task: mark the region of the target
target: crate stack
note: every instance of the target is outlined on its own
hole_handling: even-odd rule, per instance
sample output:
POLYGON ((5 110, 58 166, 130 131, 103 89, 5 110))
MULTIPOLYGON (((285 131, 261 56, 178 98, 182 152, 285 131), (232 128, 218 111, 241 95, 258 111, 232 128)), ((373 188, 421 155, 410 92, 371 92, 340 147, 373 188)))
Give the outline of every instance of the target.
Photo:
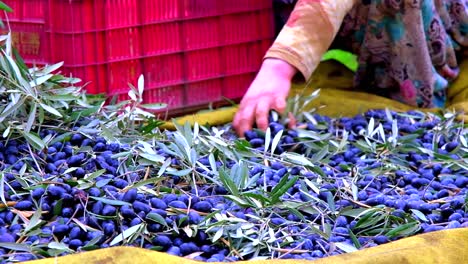
POLYGON ((8 13, 8 19, 14 38, 15 45, 28 64, 43 64, 64 61, 63 74, 76 76, 89 84, 85 86, 89 93, 102 93, 122 99, 126 98, 130 83, 135 84, 139 75, 144 74, 146 82, 146 88, 144 96, 145 103, 168 102, 171 111, 186 111, 191 108, 222 101, 226 98, 236 100, 242 97, 260 65, 263 56, 274 38, 274 26, 271 0, 64 0, 9 0, 8 5, 14 9, 14 13, 8 13))

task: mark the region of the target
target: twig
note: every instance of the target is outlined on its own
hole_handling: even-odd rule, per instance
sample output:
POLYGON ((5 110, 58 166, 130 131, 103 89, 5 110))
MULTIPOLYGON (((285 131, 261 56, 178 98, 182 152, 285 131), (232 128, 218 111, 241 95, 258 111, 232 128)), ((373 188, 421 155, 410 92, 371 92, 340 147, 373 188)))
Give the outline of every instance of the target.
MULTIPOLYGON (((227 248, 231 248, 231 246, 229 242, 230 241, 225 240, 227 239, 221 237, 220 240, 227 246, 229 247, 227 248)), ((242 255, 235 249, 232 249, 232 252, 236 255, 241 259, 243 259, 242 255)))
POLYGON ((7 202, 5 203, 7 204, 1 203, 0 204, 0 209, 2 209, 10 207, 14 207, 17 203, 16 201, 9 201, 7 202))
POLYGON ((348 198, 346 197, 342 197, 345 199, 353 203, 355 203, 355 204, 365 208, 371 208, 373 207, 360 202, 353 199, 348 198))
POLYGON ((145 175, 143 180, 147 180, 148 177, 150 173, 150 167, 147 167, 145 175))
POLYGON ((297 248, 299 248, 305 243, 303 242, 292 249, 288 249, 276 248, 272 247, 272 249, 276 251, 276 252, 285 253, 281 256, 278 257, 281 258, 285 255, 292 253, 293 254, 299 254, 311 252, 308 250, 302 250, 297 248))

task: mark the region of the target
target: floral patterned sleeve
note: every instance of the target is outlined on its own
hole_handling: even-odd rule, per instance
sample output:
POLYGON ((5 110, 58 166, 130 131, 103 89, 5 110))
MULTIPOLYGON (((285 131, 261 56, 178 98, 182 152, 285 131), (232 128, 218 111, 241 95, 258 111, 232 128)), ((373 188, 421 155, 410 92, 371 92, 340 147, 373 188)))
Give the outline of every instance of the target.
POLYGON ((281 59, 296 67, 306 80, 310 77, 312 73, 318 65, 322 56, 328 49, 336 35, 346 14, 347 14, 358 0, 298 0, 298 1, 287 22, 279 34, 277 38, 266 54, 265 58, 274 58, 281 59))

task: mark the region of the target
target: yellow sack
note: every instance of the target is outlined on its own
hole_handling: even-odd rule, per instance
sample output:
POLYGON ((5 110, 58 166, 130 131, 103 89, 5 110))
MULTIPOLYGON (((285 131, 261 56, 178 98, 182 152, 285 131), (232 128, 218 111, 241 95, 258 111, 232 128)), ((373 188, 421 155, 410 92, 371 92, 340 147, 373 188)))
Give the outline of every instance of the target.
MULTIPOLYGON (((320 259, 315 261, 299 260, 279 260, 247 261, 244 263, 255 264, 299 264, 303 263, 314 264, 394 264, 398 263, 415 264, 429 264, 433 263, 456 264, 468 263, 468 228, 447 230, 424 234, 400 240, 371 248, 365 249, 351 253, 320 259)), ((25 262, 25 264, 113 264, 124 264, 128 263, 137 264, 145 264, 150 263, 159 264, 194 264, 199 262, 149 250, 131 247, 115 247, 61 257, 25 262)))
MULTIPOLYGON (((300 83, 293 84, 291 91, 290 96, 301 95, 310 95, 315 89, 320 89, 319 97, 311 102, 305 109, 309 110, 313 108, 317 108, 317 113, 333 117, 338 117, 345 116, 350 117, 366 111, 370 109, 384 109, 386 108, 397 111, 408 111, 414 108, 405 104, 383 97, 366 93, 351 90, 354 73, 335 61, 326 61, 321 63, 312 76, 308 86, 300 83)), ((468 108, 468 60, 464 60, 460 66, 460 76, 453 82, 448 90, 448 98, 449 102, 446 109, 463 113, 458 118, 467 120, 468 108)), ((206 111, 186 116, 176 119, 176 123, 183 124, 186 122, 193 124, 196 122, 200 124, 220 125, 231 122, 237 110, 237 107, 229 107, 211 111, 206 111)), ((174 129, 174 126, 170 121, 161 127, 167 129, 174 129)), ((419 108, 419 110, 426 112, 433 112, 442 110, 437 108, 431 109, 427 109, 419 108)))

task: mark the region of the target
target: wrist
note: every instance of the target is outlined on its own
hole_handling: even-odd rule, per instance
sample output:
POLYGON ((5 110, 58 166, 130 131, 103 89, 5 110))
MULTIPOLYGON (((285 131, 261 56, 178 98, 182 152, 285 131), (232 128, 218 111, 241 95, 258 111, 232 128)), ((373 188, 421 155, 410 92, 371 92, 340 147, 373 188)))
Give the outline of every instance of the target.
POLYGON ((279 76, 288 80, 292 80, 298 71, 296 68, 287 62, 283 60, 274 58, 268 58, 263 61, 261 68, 261 71, 265 71, 274 73, 275 75, 279 76))

